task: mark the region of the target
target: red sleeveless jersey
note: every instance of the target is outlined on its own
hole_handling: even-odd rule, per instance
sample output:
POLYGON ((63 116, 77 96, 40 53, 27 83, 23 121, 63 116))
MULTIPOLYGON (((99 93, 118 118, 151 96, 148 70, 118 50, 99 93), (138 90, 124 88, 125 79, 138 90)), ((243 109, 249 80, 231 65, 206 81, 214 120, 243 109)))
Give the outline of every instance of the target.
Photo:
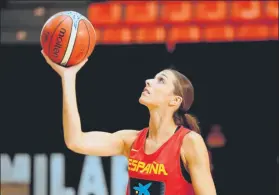
POLYGON ((130 153, 128 165, 129 182, 127 188, 127 195, 194 195, 193 186, 183 177, 181 169, 181 156, 180 152, 184 136, 191 131, 183 127, 179 127, 169 140, 162 145, 157 151, 151 154, 146 154, 144 150, 145 143, 148 131, 148 128, 143 129, 139 134, 132 146, 130 153))

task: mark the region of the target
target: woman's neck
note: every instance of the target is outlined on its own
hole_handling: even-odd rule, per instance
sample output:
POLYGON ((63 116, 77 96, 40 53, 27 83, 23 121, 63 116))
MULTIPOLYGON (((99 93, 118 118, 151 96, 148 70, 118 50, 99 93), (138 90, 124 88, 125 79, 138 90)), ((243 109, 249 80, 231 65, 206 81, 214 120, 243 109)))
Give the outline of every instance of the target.
POLYGON ((157 109, 152 109, 154 110, 150 110, 149 130, 149 138, 157 142, 163 140, 167 139, 171 136, 172 136, 175 131, 177 126, 174 122, 173 118, 172 113, 168 111, 164 111, 157 109))

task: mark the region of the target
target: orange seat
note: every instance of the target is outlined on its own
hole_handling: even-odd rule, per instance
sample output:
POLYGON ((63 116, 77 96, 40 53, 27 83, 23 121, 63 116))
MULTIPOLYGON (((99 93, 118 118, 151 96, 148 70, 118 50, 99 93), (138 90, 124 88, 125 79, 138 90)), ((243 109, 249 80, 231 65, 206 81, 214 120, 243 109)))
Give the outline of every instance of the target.
POLYGON ((264 40, 268 39, 269 35, 269 30, 267 25, 261 24, 250 25, 244 24, 246 25, 241 25, 240 27, 236 28, 235 33, 236 31, 235 35, 237 40, 264 40))
POLYGON ((163 26, 159 26, 156 25, 152 26, 140 27, 136 29, 135 30, 135 35, 133 40, 138 43, 160 43, 165 42, 166 38, 166 31, 164 27, 163 26))
POLYGON ((180 25, 174 25, 169 29, 168 38, 168 42, 197 42, 201 40, 201 32, 200 28, 196 26, 180 25))
POLYGON ((162 1, 161 4, 160 16, 160 20, 164 22, 183 22, 191 20, 192 14, 192 4, 191 2, 171 1, 162 1))
POLYGON ((117 27, 113 27, 105 28, 103 31, 103 40, 102 42, 106 44, 126 43, 130 43, 132 39, 132 34, 131 29, 127 26, 128 27, 122 26, 124 27, 119 26, 117 27))
POLYGON ((213 41, 233 41, 234 39, 234 28, 232 26, 226 25, 214 25, 210 26, 210 24, 206 29, 205 27, 204 37, 205 35, 205 40, 210 42, 213 41))
POLYGON ((196 6, 195 22, 196 21, 212 21, 216 22, 223 21, 227 19, 228 7, 228 2, 220 1, 197 1, 196 6))
POLYGON ((255 20, 261 19, 262 17, 262 13, 264 2, 257 1, 253 0, 255 1, 233 1, 232 3, 231 20, 239 22, 255 20))
POLYGON ((271 19, 278 20, 278 11, 279 7, 278 6, 278 2, 276 1, 267 1, 266 3, 265 14, 266 18, 271 19))
POLYGON ((278 40, 278 23, 273 25, 272 25, 270 29, 269 28, 270 32, 270 36, 272 40, 278 40))
POLYGON ((125 20, 124 18, 125 23, 130 24, 136 24, 149 23, 153 23, 157 21, 158 11, 158 3, 154 1, 134 1, 136 2, 131 1, 125 3, 125 20))
POLYGON ((88 9, 88 18, 91 22, 92 24, 97 26, 99 25, 116 24, 120 22, 121 21, 122 13, 122 7, 120 3, 116 2, 112 2, 110 3, 106 3, 98 4, 94 3, 89 6, 88 9))
POLYGON ((101 34, 102 36, 102 30, 98 28, 94 27, 96 33, 96 37, 97 43, 101 43, 102 42, 101 38, 102 38, 101 34))

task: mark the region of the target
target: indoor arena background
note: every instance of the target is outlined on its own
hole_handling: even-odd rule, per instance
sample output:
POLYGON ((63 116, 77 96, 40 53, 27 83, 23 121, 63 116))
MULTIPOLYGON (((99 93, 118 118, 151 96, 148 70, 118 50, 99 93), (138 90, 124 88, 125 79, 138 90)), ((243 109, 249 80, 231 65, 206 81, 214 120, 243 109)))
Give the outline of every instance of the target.
POLYGON ((276 99, 275 95, 278 73, 275 69, 278 64, 278 1, 232 1, 228 2, 216 1, 183 1, 140 1, 136 2, 128 1, 41 1, 11 0, 5 2, 1 1, 2 8, 1 13, 1 108, 1 133, 0 137, 1 167, 1 190, 4 195, 124 195, 127 178, 127 162, 123 157, 101 158, 76 154, 67 149, 63 140, 62 125, 62 98, 60 78, 45 62, 40 52, 39 38, 41 29, 45 21, 52 15, 60 11, 73 10, 86 15, 96 28, 99 43, 87 64, 80 72, 77 79, 77 96, 83 131, 98 130, 110 132, 125 128, 140 129, 148 125, 148 110, 137 102, 145 83, 145 79, 152 77, 163 68, 174 67, 190 78, 195 88, 195 102, 190 112, 199 118, 202 131, 202 135, 207 143, 212 161, 212 171, 219 195, 273 195, 275 188, 275 168, 276 162, 274 153, 276 122, 276 99))

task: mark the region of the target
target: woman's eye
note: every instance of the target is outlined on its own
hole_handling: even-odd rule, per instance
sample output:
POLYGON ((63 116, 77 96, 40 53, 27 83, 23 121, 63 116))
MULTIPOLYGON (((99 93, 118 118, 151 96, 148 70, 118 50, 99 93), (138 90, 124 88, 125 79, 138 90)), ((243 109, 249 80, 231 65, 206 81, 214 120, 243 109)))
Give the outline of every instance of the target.
POLYGON ((163 78, 159 77, 158 79, 160 83, 164 83, 165 82, 163 78))

